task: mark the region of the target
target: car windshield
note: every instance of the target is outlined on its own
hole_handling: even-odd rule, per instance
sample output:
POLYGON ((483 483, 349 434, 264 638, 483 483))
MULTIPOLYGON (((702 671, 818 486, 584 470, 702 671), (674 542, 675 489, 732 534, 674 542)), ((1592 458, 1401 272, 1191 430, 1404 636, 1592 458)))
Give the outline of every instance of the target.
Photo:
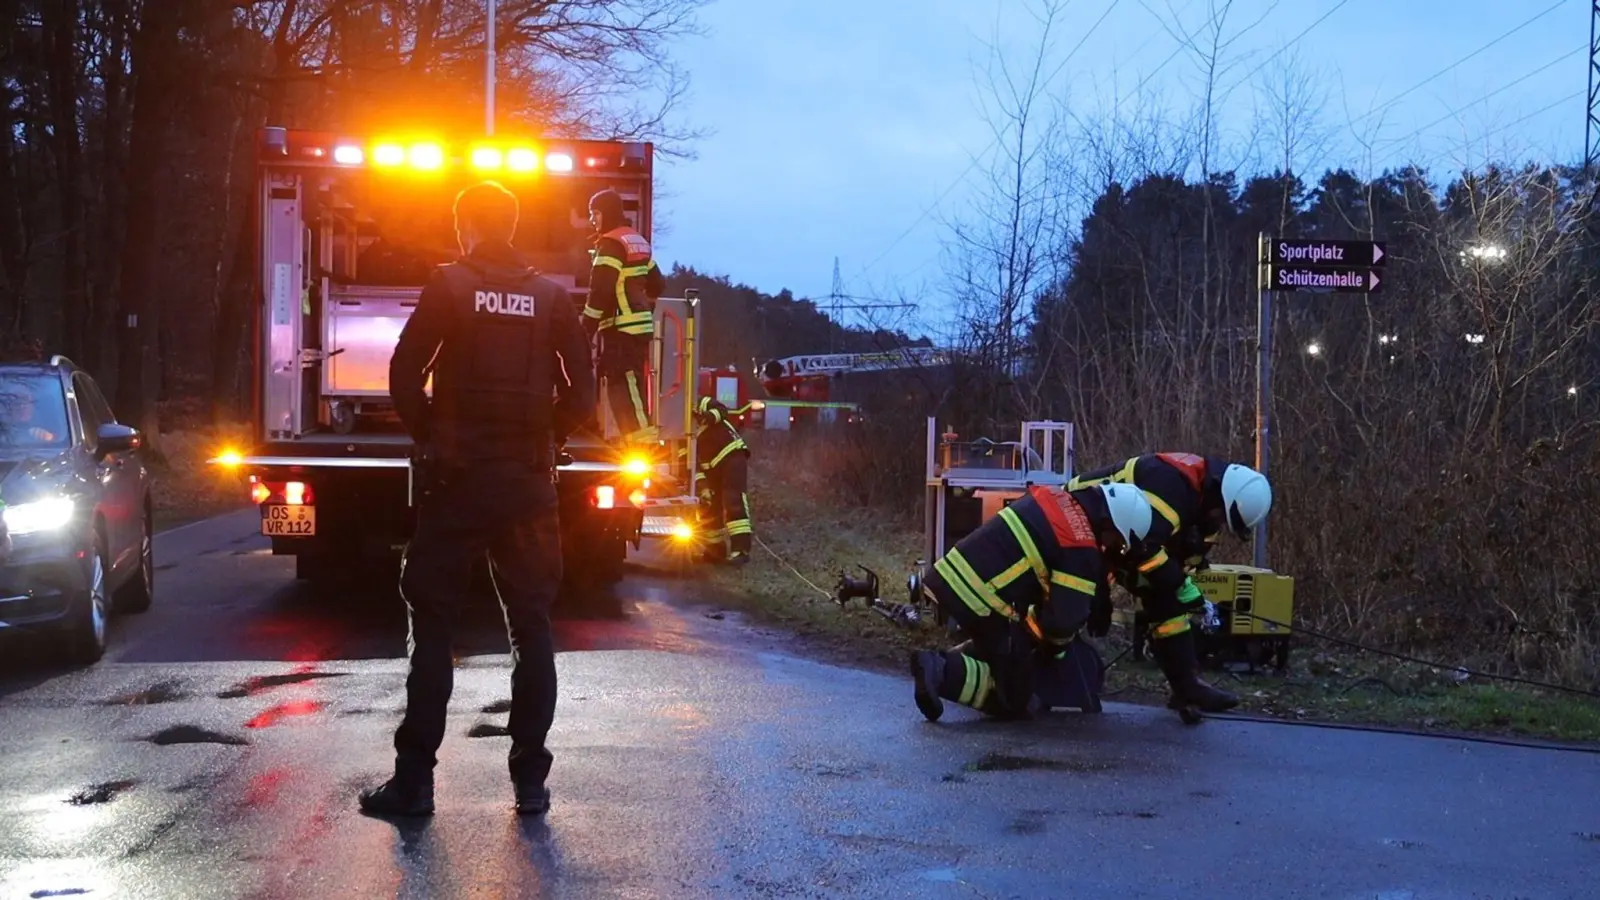
POLYGON ((65 396, 59 377, 52 373, 11 371, 0 370, 0 449, 29 449, 64 448, 71 443, 65 396))

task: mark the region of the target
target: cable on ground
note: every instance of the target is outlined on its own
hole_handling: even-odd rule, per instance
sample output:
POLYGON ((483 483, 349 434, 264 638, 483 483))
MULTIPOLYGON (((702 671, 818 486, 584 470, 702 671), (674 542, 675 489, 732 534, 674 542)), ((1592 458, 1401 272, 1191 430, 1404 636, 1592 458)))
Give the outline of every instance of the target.
POLYGON ((757 544, 777 561, 791 572, 802 582, 826 599, 833 600, 832 594, 818 586, 804 575, 784 558, 775 551, 757 536, 752 534, 752 537, 757 544))

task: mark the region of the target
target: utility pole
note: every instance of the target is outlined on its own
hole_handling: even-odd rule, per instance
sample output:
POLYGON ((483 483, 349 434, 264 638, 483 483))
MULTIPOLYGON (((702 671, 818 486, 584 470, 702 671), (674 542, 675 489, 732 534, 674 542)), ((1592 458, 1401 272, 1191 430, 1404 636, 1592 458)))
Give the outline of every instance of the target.
POLYGON ((487 135, 493 136, 495 128, 496 49, 496 34, 497 0, 486 0, 486 103, 485 114, 486 120, 485 129, 487 135))

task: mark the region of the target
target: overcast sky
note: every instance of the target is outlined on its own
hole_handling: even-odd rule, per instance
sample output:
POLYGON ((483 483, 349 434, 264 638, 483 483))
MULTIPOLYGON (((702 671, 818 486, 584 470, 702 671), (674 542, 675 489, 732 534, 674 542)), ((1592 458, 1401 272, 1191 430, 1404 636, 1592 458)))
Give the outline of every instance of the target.
MULTIPOLYGON (((983 180, 972 159, 992 145, 981 111, 979 73, 997 32, 1013 65, 1025 66, 1038 34, 1022 0, 715 0, 701 13, 708 35, 680 47, 694 81, 684 112, 692 124, 714 130, 691 161, 666 161, 659 169, 660 213, 669 229, 656 243, 661 263, 685 262, 771 292, 787 287, 800 296, 825 296, 838 256, 849 294, 882 296, 894 287, 937 289, 944 217, 959 215, 983 180)), ((1316 73, 1331 98, 1322 123, 1335 131, 1327 161, 1365 173, 1367 156, 1354 134, 1387 142, 1375 154, 1380 167, 1414 157, 1441 173, 1483 161, 1487 147, 1578 162, 1583 150, 1590 2, 1574 0, 1235 0, 1225 23, 1229 86, 1268 63, 1227 97, 1222 123, 1232 136, 1245 135, 1257 119, 1264 83, 1280 66, 1268 57, 1327 15, 1292 45, 1300 70, 1316 73), (1447 72, 1440 71, 1552 6, 1554 10, 1447 72)), ((1072 0, 1058 24, 1048 70, 1062 66, 1050 88, 1081 114, 1108 106, 1111 97, 1127 97, 1142 79, 1175 109, 1189 107, 1205 84, 1197 62, 1167 29, 1196 32, 1222 0, 1072 0), (1067 54, 1099 20, 1098 27, 1069 60, 1067 54)))

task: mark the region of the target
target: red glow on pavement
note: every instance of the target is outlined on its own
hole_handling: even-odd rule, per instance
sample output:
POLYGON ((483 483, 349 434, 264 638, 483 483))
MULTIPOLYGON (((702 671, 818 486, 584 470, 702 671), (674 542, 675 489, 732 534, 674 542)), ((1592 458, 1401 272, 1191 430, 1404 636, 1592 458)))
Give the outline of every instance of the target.
POLYGON ((289 770, 282 768, 275 768, 259 774, 252 778, 246 789, 244 803, 251 806, 271 805, 276 803, 279 790, 284 781, 289 777, 289 770))
POLYGON ((244 727, 255 729, 273 726, 288 718, 312 715, 322 710, 324 705, 321 701, 309 700, 296 700, 279 704, 262 712, 247 722, 244 727))

